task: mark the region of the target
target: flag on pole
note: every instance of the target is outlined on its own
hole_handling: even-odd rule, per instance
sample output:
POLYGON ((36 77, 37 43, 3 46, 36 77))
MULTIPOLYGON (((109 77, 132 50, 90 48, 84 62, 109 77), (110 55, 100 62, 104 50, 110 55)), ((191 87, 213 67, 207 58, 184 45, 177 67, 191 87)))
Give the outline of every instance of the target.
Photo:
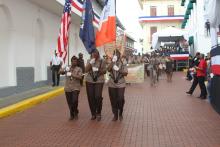
POLYGON ((71 22, 71 1, 73 0, 65 0, 65 3, 63 12, 61 20, 61 24, 58 40, 58 51, 59 55, 63 60, 65 62, 67 54, 67 51, 69 39, 69 29, 71 22))
POLYGON ((95 35, 94 31, 93 20, 94 14, 91 2, 90 0, 85 0, 83 4, 83 10, 81 23, 79 35, 85 47, 88 52, 88 53, 92 53, 93 49, 94 51, 96 47, 95 46, 95 35))
POLYGON ((211 56, 211 70, 214 75, 220 75, 220 46, 217 45, 213 47, 210 54, 211 56))
POLYGON ((116 23, 115 4, 115 0, 106 0, 105 5, 102 12, 99 24, 99 28, 96 35, 96 47, 101 46, 107 43, 110 43, 116 41, 116 23))

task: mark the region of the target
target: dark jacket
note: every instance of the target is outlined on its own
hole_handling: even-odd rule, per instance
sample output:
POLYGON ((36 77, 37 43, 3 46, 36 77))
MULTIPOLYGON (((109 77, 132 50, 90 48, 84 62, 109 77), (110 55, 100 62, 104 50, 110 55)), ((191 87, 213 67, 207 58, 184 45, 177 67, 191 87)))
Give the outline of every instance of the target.
POLYGON ((83 73, 85 73, 85 67, 84 60, 79 58, 78 61, 78 65, 82 70, 83 73))

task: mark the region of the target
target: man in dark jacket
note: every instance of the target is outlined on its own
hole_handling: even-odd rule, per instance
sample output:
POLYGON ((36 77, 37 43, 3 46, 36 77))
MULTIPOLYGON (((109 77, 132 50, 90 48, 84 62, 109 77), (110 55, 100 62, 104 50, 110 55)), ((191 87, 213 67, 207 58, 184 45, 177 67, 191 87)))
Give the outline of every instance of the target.
POLYGON ((192 68, 195 66, 198 66, 199 64, 200 58, 200 54, 198 51, 195 56, 195 57, 192 58, 194 59, 190 59, 189 66, 188 72, 187 70, 187 77, 186 75, 187 79, 187 80, 191 81, 193 79, 191 78, 195 78, 193 77, 191 77, 190 72, 191 71, 189 69, 192 68))
MULTIPOLYGON (((78 66, 82 69, 83 75, 85 72, 85 66, 84 62, 83 55, 84 54, 80 53, 78 55, 78 66)), ((83 76, 80 82, 81 86, 83 86, 83 84, 84 76, 83 76)))

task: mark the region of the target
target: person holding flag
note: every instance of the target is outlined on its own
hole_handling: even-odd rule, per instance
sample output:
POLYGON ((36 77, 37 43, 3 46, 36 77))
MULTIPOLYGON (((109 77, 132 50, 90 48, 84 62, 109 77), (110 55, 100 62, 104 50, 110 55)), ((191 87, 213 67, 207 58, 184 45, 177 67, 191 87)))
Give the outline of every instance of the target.
POLYGON ((86 78, 86 88, 89 105, 92 116, 91 120, 93 120, 97 119, 97 122, 101 120, 102 100, 103 100, 102 96, 102 92, 104 83, 104 75, 106 72, 106 68, 105 61, 101 59, 98 50, 96 49, 95 40, 95 36, 93 24, 93 17, 94 15, 92 5, 90 0, 85 0, 83 6, 83 8, 82 21, 79 35, 88 53, 91 54, 91 59, 87 61, 87 64, 85 68, 85 72, 87 73, 86 78))
POLYGON ((98 50, 97 49, 92 52, 91 59, 87 61, 87 66, 86 64, 85 72, 87 73, 86 80, 86 88, 89 105, 91 112, 92 116, 91 120, 93 120, 97 119, 97 121, 99 121, 101 120, 102 102, 103 98, 102 95, 103 87, 105 80, 104 76, 106 73, 106 64, 104 60, 100 58, 100 55, 98 50))
POLYGON ((61 74, 65 75, 66 81, 65 79, 65 84, 64 89, 67 102, 68 106, 69 106, 70 116, 69 120, 78 119, 78 112, 79 114, 78 105, 78 99, 80 91, 81 86, 80 84, 80 80, 81 80, 83 75, 82 70, 79 66, 78 68, 78 60, 76 56, 73 56, 71 59, 71 65, 61 69, 59 72, 61 74))
POLYGON ((123 63, 121 56, 121 53, 118 51, 120 50, 116 50, 112 59, 112 61, 110 65, 108 66, 108 70, 110 73, 110 79, 108 83, 108 87, 110 100, 111 101, 112 111, 114 115, 112 121, 117 121, 119 117, 119 119, 121 122, 123 118, 123 109, 125 101, 124 96, 126 84, 125 78, 123 77, 127 76, 128 72, 127 65, 123 63))

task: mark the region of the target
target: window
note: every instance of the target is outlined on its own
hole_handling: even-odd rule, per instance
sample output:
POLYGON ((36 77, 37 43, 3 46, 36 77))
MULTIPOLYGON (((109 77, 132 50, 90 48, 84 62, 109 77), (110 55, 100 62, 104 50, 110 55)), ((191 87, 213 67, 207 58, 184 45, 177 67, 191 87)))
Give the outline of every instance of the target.
POLYGON ((174 6, 172 5, 168 5, 168 16, 174 16, 174 6))
POLYGON ((150 16, 157 16, 157 10, 156 6, 151 6, 150 9, 150 16))
POLYGON ((150 30, 150 42, 152 42, 152 37, 153 33, 157 32, 157 27, 151 27, 150 30))

